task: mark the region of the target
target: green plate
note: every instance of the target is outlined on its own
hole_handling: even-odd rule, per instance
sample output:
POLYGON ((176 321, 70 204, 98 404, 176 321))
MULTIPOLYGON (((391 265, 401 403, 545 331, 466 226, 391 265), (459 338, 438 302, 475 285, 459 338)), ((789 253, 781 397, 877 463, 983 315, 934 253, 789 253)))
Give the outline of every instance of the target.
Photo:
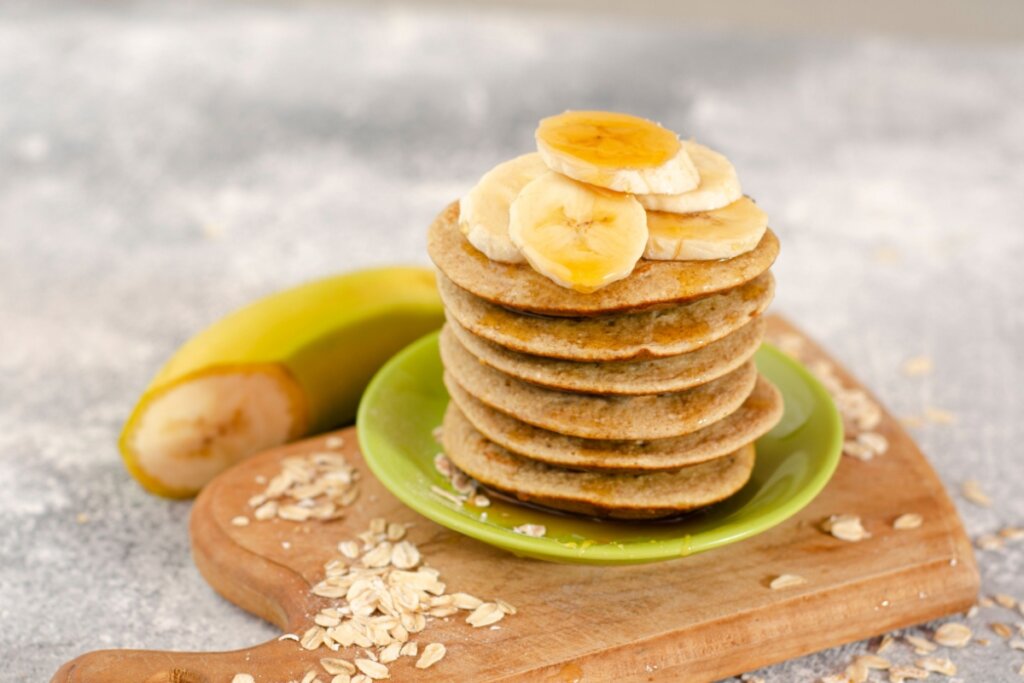
POLYGON ((769 529, 802 509, 824 488, 840 459, 842 443, 842 421, 826 390, 802 366, 770 345, 764 345, 755 356, 758 367, 784 394, 786 412, 777 427, 757 441, 757 460, 750 482, 734 496, 707 509, 669 520, 641 523, 598 520, 568 515, 519 504, 492 495, 490 507, 458 506, 438 493, 434 486, 452 493, 449 483, 434 469, 433 458, 441 449, 431 433, 440 423, 449 398, 443 385, 437 333, 432 333, 401 351, 378 372, 362 398, 357 419, 359 440, 366 463, 384 486, 409 507, 445 527, 519 555, 554 561, 599 564, 630 564, 677 558, 732 543, 769 529), (548 531, 544 538, 527 537, 511 530, 523 523, 543 524, 548 531))

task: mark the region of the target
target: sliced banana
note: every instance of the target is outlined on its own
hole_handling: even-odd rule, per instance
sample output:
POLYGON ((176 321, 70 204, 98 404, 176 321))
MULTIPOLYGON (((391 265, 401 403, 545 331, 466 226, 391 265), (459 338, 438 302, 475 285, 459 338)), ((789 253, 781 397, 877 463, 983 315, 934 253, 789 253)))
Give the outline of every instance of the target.
POLYGON ((700 177, 699 185, 694 189, 680 193, 668 194, 638 194, 637 199, 648 210, 682 213, 690 213, 713 210, 724 207, 738 200, 742 195, 741 187, 734 167, 724 155, 692 141, 682 141, 681 145, 695 165, 700 177))
POLYGON ((621 113, 593 111, 568 111, 562 114, 542 119, 535 134, 539 152, 550 169, 580 181, 616 191, 638 194, 662 193, 677 194, 696 188, 700 180, 698 171, 676 134, 649 120, 621 113))
POLYGON ((767 216, 749 197, 743 197, 725 207, 709 211, 685 214, 651 211, 647 212, 648 240, 643 257, 654 260, 712 260, 732 258, 755 248, 762 238, 767 228, 767 216))
POLYGON ((630 195, 615 193, 579 183, 550 170, 528 184, 511 204, 509 231, 511 239, 535 270, 560 285, 580 292, 589 293, 628 276, 644 252, 648 237, 646 213, 641 205, 630 195))
POLYGON ((529 153, 500 164, 484 174, 474 188, 459 201, 459 225, 468 241, 491 260, 510 263, 522 263, 526 260, 508 237, 509 206, 525 185, 549 170, 538 153, 529 153))
POLYGON ((152 400, 126 445, 136 453, 138 467, 165 488, 177 491, 196 491, 221 471, 251 454, 283 443, 301 433, 301 415, 296 415, 295 398, 284 372, 269 366, 261 370, 229 371, 209 374, 176 385, 152 400))

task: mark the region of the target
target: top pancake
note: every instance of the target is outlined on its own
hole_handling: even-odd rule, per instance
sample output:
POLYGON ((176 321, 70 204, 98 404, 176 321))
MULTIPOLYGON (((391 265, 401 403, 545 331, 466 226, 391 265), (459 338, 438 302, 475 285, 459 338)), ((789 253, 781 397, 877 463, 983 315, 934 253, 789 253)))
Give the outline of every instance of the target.
POLYGON ((550 315, 583 316, 623 311, 688 300, 735 287, 753 279, 767 270, 778 256, 779 244, 773 232, 769 229, 755 249, 731 259, 714 261, 661 261, 641 260, 630 276, 592 293, 582 293, 560 286, 534 270, 527 264, 509 264, 492 261, 468 242, 458 227, 458 202, 447 207, 434 221, 428 235, 428 251, 436 266, 455 284, 487 301, 514 309, 550 315))

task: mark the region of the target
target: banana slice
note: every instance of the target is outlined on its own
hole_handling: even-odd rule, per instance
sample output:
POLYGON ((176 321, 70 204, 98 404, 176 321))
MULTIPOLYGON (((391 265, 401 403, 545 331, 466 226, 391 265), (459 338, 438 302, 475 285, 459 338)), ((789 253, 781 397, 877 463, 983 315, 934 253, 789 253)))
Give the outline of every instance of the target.
POLYGON ((535 270, 560 285, 580 292, 589 293, 628 276, 642 255, 648 238, 646 214, 638 202, 630 195, 615 193, 579 183, 550 170, 528 184, 511 204, 509 231, 511 239, 535 270))
POLYGON ((695 189, 700 181, 699 173, 676 134, 649 120, 625 114, 595 111, 570 111, 541 120, 535 134, 539 152, 549 169, 580 181, 617 191, 638 194, 662 193, 676 194, 695 189))
POLYGON ((712 260, 732 258, 755 248, 762 238, 767 228, 767 216, 749 197, 743 197, 725 207, 710 211, 684 214, 652 211, 647 212, 647 223, 649 235, 644 257, 653 260, 712 260))
POLYGON ((538 153, 530 153, 499 164, 482 176, 474 188, 459 201, 459 225, 468 241, 491 260, 510 263, 522 263, 526 260, 508 237, 509 206, 525 185, 548 170, 538 153))
POLYGON ((683 141, 681 145, 695 165, 700 177, 699 185, 695 189, 675 194, 639 194, 636 199, 649 210, 679 213, 690 213, 713 210, 724 207, 738 200, 743 195, 735 169, 725 156, 700 144, 690 141, 683 141))

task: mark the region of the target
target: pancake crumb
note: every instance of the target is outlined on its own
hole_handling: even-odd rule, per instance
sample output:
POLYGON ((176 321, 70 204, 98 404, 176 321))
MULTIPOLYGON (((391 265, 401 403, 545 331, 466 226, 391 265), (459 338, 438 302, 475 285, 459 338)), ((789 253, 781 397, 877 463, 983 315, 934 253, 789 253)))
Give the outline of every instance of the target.
POLYGON ((546 535, 546 526, 535 524, 523 524, 513 528, 513 531, 520 534, 532 537, 542 537, 546 535))

